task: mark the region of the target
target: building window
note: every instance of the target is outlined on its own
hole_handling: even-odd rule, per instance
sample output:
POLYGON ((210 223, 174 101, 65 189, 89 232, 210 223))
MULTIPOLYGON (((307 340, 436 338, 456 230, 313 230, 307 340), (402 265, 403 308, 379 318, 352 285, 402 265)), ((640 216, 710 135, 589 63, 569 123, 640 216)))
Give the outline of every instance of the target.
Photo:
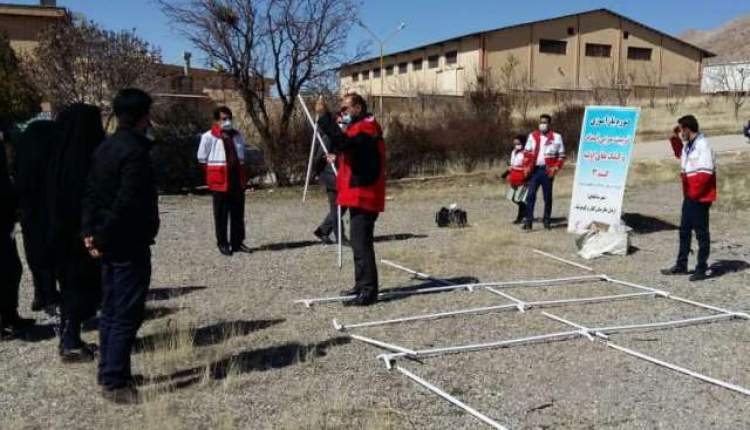
POLYGON ((609 58, 611 55, 611 45, 603 44, 599 44, 587 43, 585 49, 585 55, 588 57, 604 57, 609 58))
POLYGON ((652 53, 652 49, 650 48, 628 47, 628 59, 632 60, 649 61, 651 60, 652 53))
POLYGON ((359 72, 353 72, 351 75, 352 81, 356 82, 359 81, 359 72))
POLYGON ((628 39, 629 37, 629 33, 628 31, 624 31, 623 35, 623 39, 628 39))
POLYGON ((437 68, 439 65, 439 55, 433 55, 428 57, 428 67, 431 69, 437 68))
POLYGON ((458 55, 457 51, 450 51, 445 54, 446 62, 447 65, 455 65, 458 63, 457 58, 458 60, 458 55))
POLYGON ((568 27, 567 29, 567 33, 570 37, 571 36, 575 35, 575 28, 573 27, 568 27))
POLYGON ((539 44, 539 53, 562 55, 566 55, 567 41, 562 41, 546 39, 540 39, 539 44))
POLYGON ((413 60, 412 65, 414 71, 417 71, 422 70, 423 66, 423 59, 419 58, 421 59, 417 59, 413 60))
POLYGON ((406 62, 402 62, 401 64, 400 62, 398 66, 399 70, 399 74, 403 74, 407 73, 408 69, 408 63, 406 62))
POLYGON ((368 70, 366 70, 362 72, 362 76, 363 80, 369 80, 370 76, 370 71, 368 70))
POLYGON ((389 65, 387 66, 386 67, 386 75, 388 76, 392 76, 394 73, 394 65, 389 65))
POLYGON ((377 69, 373 69, 373 78, 379 78, 381 75, 381 69, 379 68, 375 68, 377 69))

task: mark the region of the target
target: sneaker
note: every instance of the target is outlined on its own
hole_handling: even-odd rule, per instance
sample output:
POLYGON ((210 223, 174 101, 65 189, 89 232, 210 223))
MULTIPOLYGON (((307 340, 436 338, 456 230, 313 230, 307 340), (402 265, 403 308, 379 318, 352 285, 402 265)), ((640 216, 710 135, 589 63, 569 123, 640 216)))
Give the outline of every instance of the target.
POLYGON ((679 275, 685 275, 689 273, 686 267, 678 265, 676 265, 672 267, 667 269, 663 269, 661 270, 661 274, 666 276, 679 275))
POLYGON ((325 244, 331 244, 335 243, 334 241, 330 239, 329 235, 325 235, 320 229, 316 229, 313 233, 319 240, 325 244))
POLYGON ((102 397, 107 400, 113 403, 123 405, 134 405, 140 403, 140 400, 137 389, 129 385, 123 387, 112 389, 102 388, 102 397))

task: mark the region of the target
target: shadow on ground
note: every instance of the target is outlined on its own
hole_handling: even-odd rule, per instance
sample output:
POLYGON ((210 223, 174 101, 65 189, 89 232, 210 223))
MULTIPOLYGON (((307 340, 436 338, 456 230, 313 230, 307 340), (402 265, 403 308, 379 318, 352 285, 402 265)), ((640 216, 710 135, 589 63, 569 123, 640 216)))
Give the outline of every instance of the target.
POLYGON ((181 286, 179 287, 172 287, 156 288, 150 289, 147 295, 147 301, 164 301, 169 300, 189 294, 193 292, 203 290, 207 288, 206 286, 181 286))
POLYGON ((633 229, 634 233, 639 234, 647 234, 665 231, 670 231, 677 230, 679 226, 661 219, 637 213, 625 213, 622 217, 625 224, 633 229))
MULTIPOLYGON (((30 342, 34 342, 43 341, 55 338, 57 336, 55 324, 46 324, 42 325, 36 325, 24 331, 18 339, 30 342)), ((166 307, 147 307, 145 311, 145 321, 157 319, 177 313, 184 308, 166 307)), ((99 318, 95 317, 86 321, 83 325, 82 330, 86 332, 97 330, 99 325, 99 318)))
POLYGON ((710 274, 710 278, 715 278, 723 276, 730 273, 742 272, 750 268, 750 264, 746 261, 740 260, 718 260, 709 266, 710 274))
POLYGON ((350 337, 334 337, 321 342, 305 345, 295 342, 291 342, 265 348, 243 351, 209 364, 175 372, 171 374, 146 378, 142 377, 136 377, 136 383, 143 386, 147 385, 164 384, 154 388, 158 392, 165 391, 169 392, 188 387, 200 382, 205 378, 212 380, 223 380, 230 376, 243 374, 255 371, 265 371, 282 368, 303 363, 311 359, 327 355, 330 348, 347 344, 351 342, 350 337))
MULTIPOLYGON (((251 248, 251 252, 272 251, 279 251, 324 245, 324 243, 318 240, 308 240, 304 241, 283 242, 263 245, 257 247, 251 248)), ((419 235, 408 233, 403 233, 401 234, 396 234, 377 236, 374 237, 374 242, 378 243, 379 242, 402 241, 406 240, 427 238, 427 235, 419 235)))
MULTIPOLYGON (((446 286, 452 284, 457 285, 478 283, 479 279, 475 277, 456 277, 452 278, 448 278, 444 279, 445 283, 433 281, 427 281, 405 287, 402 287, 380 290, 380 293, 404 293, 406 294, 385 298, 378 301, 382 303, 410 298, 413 294, 408 294, 420 289, 446 286)), ((437 292, 421 293, 419 294, 422 295, 445 293, 445 291, 435 291, 437 292)))
POLYGON ((153 334, 138 338, 134 345, 134 352, 137 353, 147 350, 151 351, 169 346, 170 339, 176 338, 187 338, 192 339, 192 343, 194 347, 202 347, 219 344, 234 337, 240 337, 245 336, 253 332, 265 329, 278 324, 285 322, 285 319, 274 319, 272 320, 246 321, 242 320, 220 322, 215 324, 190 330, 183 330, 162 332, 153 334))

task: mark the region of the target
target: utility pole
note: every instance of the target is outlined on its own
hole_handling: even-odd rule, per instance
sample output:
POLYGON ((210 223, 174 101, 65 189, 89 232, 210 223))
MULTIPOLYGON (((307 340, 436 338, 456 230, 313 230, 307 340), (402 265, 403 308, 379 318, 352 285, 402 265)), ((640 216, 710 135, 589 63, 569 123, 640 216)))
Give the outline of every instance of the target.
POLYGON ((382 39, 362 22, 358 20, 357 24, 368 32, 379 45, 380 53, 380 84, 381 84, 379 100, 379 116, 382 120, 384 112, 383 109, 383 95, 385 88, 384 52, 386 44, 398 33, 406 27, 406 23, 402 22, 395 30, 386 37, 382 39))

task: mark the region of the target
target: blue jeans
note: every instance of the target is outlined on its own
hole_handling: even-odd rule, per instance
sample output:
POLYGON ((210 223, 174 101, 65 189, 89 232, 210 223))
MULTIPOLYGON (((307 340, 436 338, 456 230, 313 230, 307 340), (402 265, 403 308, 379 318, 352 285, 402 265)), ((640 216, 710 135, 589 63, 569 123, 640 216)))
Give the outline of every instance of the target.
POLYGON ((104 261, 102 265, 102 277, 103 299, 100 323, 100 357, 98 377, 100 384, 107 389, 122 388, 132 381, 130 355, 138 331, 144 318, 146 296, 151 276, 151 258, 150 249, 146 248, 138 255, 123 261, 104 261))
POLYGON ((553 189, 553 179, 548 176, 546 172, 547 168, 544 166, 536 166, 533 171, 528 186, 528 192, 526 204, 526 223, 532 223, 534 216, 534 212, 538 188, 542 187, 544 203, 544 214, 543 218, 544 222, 550 222, 553 199, 552 193, 553 189))

